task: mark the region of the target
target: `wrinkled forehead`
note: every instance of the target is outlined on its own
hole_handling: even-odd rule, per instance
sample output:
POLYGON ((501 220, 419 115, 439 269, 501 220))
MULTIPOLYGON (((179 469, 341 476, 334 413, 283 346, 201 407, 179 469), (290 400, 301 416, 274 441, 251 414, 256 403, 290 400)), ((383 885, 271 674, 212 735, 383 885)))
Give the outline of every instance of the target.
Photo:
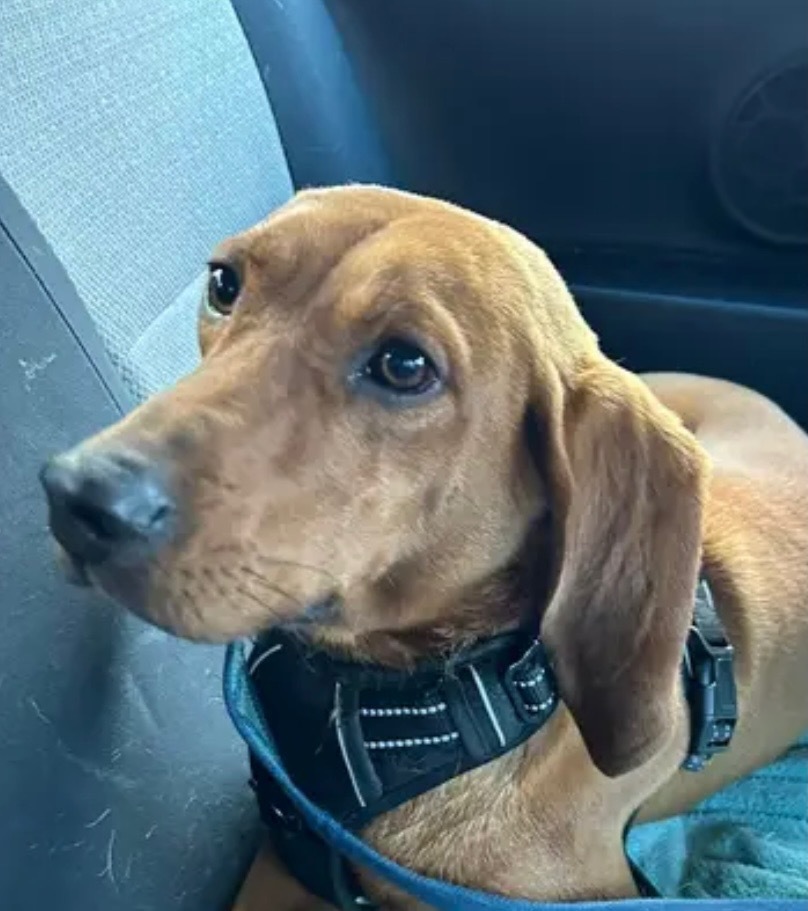
POLYGON ((311 270, 319 258, 327 259, 340 256, 363 238, 395 220, 427 206, 427 200, 382 190, 341 188, 323 191, 309 191, 299 194, 260 223, 219 245, 212 255, 213 260, 241 259, 256 265, 282 265, 285 261, 299 265, 305 261, 311 270))
POLYGON ((404 193, 374 188, 342 188, 301 194, 257 226, 223 243, 213 254, 213 261, 236 261, 276 286, 294 281, 304 294, 326 285, 349 296, 356 307, 374 297, 407 297, 411 299, 443 299, 446 305, 481 294, 491 275, 506 268, 507 250, 498 241, 493 223, 445 203, 404 193))

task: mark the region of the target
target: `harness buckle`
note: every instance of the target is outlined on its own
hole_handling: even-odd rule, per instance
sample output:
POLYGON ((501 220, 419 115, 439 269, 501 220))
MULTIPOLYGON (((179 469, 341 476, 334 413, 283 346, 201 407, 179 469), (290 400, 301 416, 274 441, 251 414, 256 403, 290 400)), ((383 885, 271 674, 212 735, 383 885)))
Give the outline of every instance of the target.
POLYGON ((329 869, 334 896, 339 911, 379 911, 378 906, 362 894, 355 877, 348 867, 343 857, 331 846, 329 850, 329 869))
POLYGON ((557 706, 558 694, 554 675, 545 649, 541 641, 537 639, 530 646, 523 656, 516 662, 510 666, 504 677, 504 685, 521 720, 533 726, 540 727, 553 712, 557 706))
POLYGON ((704 768, 713 756, 724 751, 729 747, 738 719, 738 706, 733 667, 734 659, 734 648, 725 638, 711 643, 696 625, 690 627, 685 652, 685 686, 691 714, 691 735, 688 754, 682 767, 689 771, 698 771, 704 768))

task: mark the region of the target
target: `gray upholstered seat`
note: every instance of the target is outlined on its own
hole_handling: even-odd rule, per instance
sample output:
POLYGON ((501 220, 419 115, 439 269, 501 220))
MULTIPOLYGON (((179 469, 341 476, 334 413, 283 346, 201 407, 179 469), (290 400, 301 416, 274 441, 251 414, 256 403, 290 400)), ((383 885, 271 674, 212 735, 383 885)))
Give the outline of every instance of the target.
POLYGON ((197 354, 190 313, 198 300, 196 283, 211 247, 224 236, 257 221, 291 194, 291 185, 274 120, 248 45, 232 7, 226 0, 207 0, 203 13, 197 0, 119 0, 97 4, 72 0, 12 0, 0 5, 0 88, 4 114, 0 119, 0 172, 64 266, 94 322, 113 363, 137 398, 149 393, 191 367, 197 354))
POLYGON ((7 911, 136 911, 216 911, 227 906, 249 856, 255 825, 244 751, 230 728, 219 694, 220 650, 179 643, 82 593, 66 589, 52 564, 36 470, 44 458, 114 419, 121 410, 192 368, 197 358, 193 319, 207 253, 219 239, 260 219, 291 194, 291 184, 270 106, 238 19, 227 0, 5 0, 0 6, 0 522, 0 905, 7 911))

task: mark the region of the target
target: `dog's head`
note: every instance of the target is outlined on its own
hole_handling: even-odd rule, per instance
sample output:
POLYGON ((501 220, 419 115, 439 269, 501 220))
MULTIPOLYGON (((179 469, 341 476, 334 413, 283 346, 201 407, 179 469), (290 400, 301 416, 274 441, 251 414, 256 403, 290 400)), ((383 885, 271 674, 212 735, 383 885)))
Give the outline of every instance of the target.
POLYGON ((44 469, 53 531, 77 571, 130 609, 179 635, 216 641, 239 637, 278 623, 308 623, 314 632, 348 643, 384 639, 418 649, 419 636, 455 639, 521 621, 528 610, 543 610, 542 633, 554 655, 563 694, 598 765, 612 775, 638 764, 658 746, 669 722, 698 565, 703 464, 694 440, 636 379, 604 358, 562 281, 541 251, 512 230, 443 203, 386 190, 357 187, 302 193, 260 225, 226 242, 213 255, 199 322, 203 361, 193 374, 44 469))

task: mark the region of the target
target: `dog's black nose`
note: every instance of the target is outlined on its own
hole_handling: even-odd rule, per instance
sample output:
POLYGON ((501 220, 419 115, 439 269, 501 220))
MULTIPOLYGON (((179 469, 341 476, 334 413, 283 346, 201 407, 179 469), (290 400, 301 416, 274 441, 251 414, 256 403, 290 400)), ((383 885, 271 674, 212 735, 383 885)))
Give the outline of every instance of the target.
POLYGON ((140 457, 120 453, 84 452, 79 448, 51 459, 43 468, 40 477, 48 498, 51 530, 57 540, 71 556, 87 564, 97 564, 108 559, 134 557, 146 552, 166 539, 172 527, 175 505, 156 468, 140 457))

